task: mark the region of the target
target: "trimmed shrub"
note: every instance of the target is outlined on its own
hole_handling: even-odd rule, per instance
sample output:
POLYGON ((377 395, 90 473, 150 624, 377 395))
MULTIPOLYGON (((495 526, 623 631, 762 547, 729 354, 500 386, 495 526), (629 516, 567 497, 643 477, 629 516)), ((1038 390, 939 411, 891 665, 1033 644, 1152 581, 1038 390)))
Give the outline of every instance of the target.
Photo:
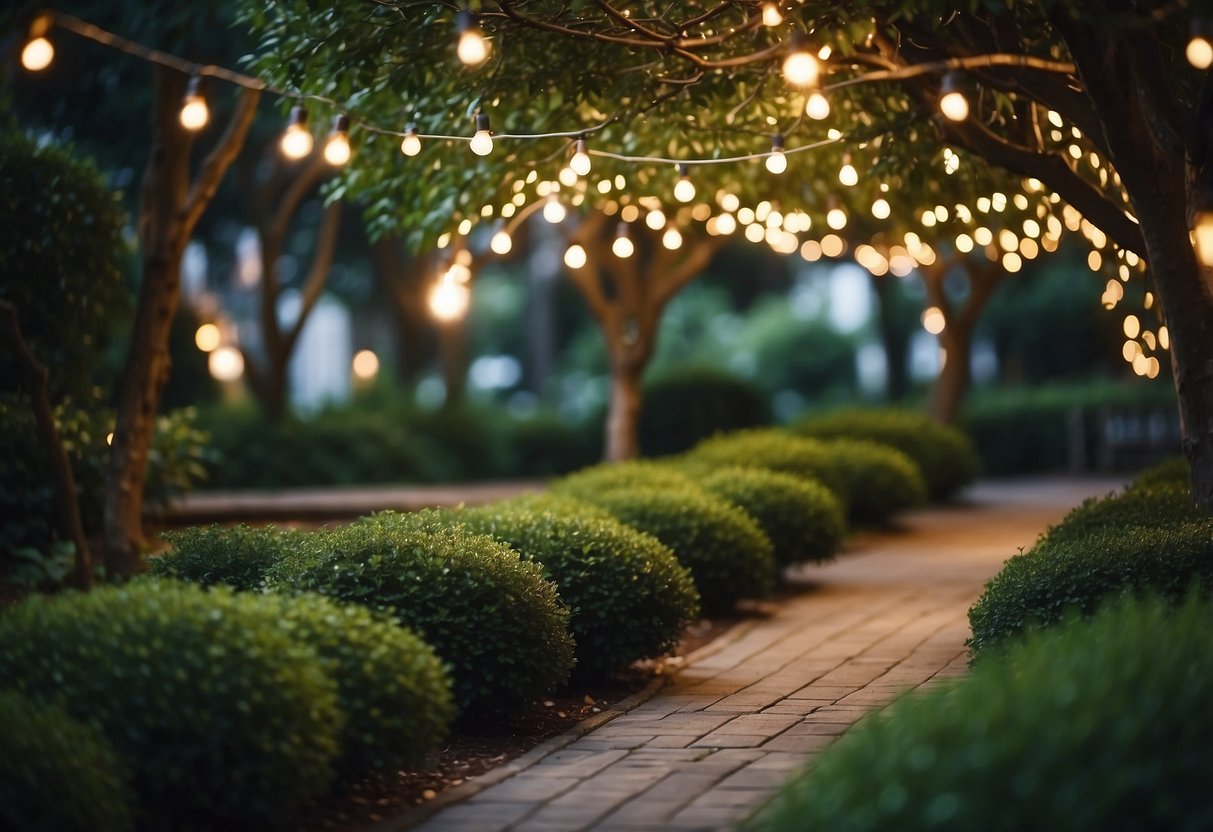
POLYGON ((568 495, 578 499, 591 501, 594 494, 607 490, 638 487, 663 489, 668 488, 676 489, 697 487, 695 481, 680 469, 661 462, 645 460, 630 460, 626 461, 604 463, 579 470, 553 483, 552 487, 556 493, 568 495))
POLYGON ((1168 485, 1155 487, 1139 487, 1122 493, 1099 498, 1090 498, 1074 509, 1057 525, 1049 529, 1044 537, 1052 542, 1080 539, 1113 528, 1139 527, 1148 528, 1181 526, 1188 522, 1201 520, 1202 516, 1193 506, 1190 491, 1186 485, 1168 485))
POLYGON ((843 508, 832 492, 820 483, 765 469, 734 466, 715 470, 698 481, 709 492, 738 506, 755 520, 772 542, 775 561, 780 567, 808 561, 822 562, 832 559, 839 547, 846 529, 843 508))
POLYGON ((340 529, 309 534, 307 547, 287 556, 270 570, 270 584, 286 589, 313 592, 393 614, 403 625, 419 633, 452 668, 455 698, 461 719, 470 720, 501 715, 539 697, 566 680, 573 663, 573 642, 567 631, 568 609, 559 601, 556 586, 544 578, 541 566, 523 561, 511 548, 490 538, 451 527, 447 513, 428 511, 414 514, 382 512, 340 529))
POLYGON ((727 612, 738 599, 764 597, 774 585, 775 563, 771 543, 752 518, 731 503, 693 487, 673 488, 637 487, 602 491, 586 497, 628 525, 654 537, 673 550, 680 563, 689 569, 699 592, 703 611, 708 614, 727 612))
POLYGON ((1137 475, 1129 486, 1130 490, 1141 488, 1150 488, 1160 486, 1181 486, 1190 490, 1191 469, 1186 458, 1181 456, 1172 457, 1142 471, 1137 475))
POLYGON ((0 676, 32 698, 60 698, 73 716, 99 724, 131 770, 134 790, 141 802, 140 827, 160 829, 258 829, 286 827, 301 808, 330 784, 343 718, 334 684, 311 649, 292 640, 260 597, 216 588, 209 591, 169 581, 139 581, 123 586, 28 600, 0 616, 0 676))
POLYGON ((627 667, 636 660, 665 654, 676 645, 684 628, 698 617, 698 593, 689 571, 678 562, 673 552, 654 538, 622 524, 609 516, 605 519, 492 505, 456 513, 453 517, 473 532, 485 534, 512 547, 526 560, 537 561, 557 587, 561 598, 571 609, 569 627, 576 643, 577 673, 584 678, 605 676, 627 667))
POLYGON ((751 827, 766 832, 813 829, 855 832, 982 829, 990 832, 1047 829, 1099 832, 1111 829, 1201 830, 1213 827, 1213 800, 1208 783, 1213 761, 1213 668, 1207 660, 1213 648, 1213 605, 1192 599, 1176 611, 1168 603, 1145 598, 1104 609, 1094 618, 1033 636, 997 662, 981 663, 965 679, 924 696, 905 696, 883 713, 866 718, 819 758, 812 772, 797 776, 751 827))
POLYGON ((572 496, 551 491, 528 493, 493 502, 492 505, 500 509, 513 509, 540 512, 548 512, 559 515, 573 515, 587 519, 599 519, 614 520, 613 515, 597 506, 572 496))
POLYGON ((15 830, 61 830, 65 832, 122 832, 133 828, 132 796, 124 779, 125 767, 99 728, 73 720, 66 710, 56 704, 35 703, 13 691, 0 691, 0 828, 15 830))
POLYGON ((895 448, 910 457, 918 466, 926 482, 932 500, 945 500, 976 479, 979 464, 976 452, 970 439, 960 430, 937 423, 924 414, 901 409, 851 409, 809 418, 796 424, 793 429, 803 435, 821 438, 850 439, 867 439, 895 448))
POLYGON ((295 640, 311 647, 330 676, 336 680, 339 700, 346 719, 339 736, 341 752, 335 766, 341 779, 351 782, 372 773, 389 773, 402 768, 424 766, 428 754, 445 738, 454 715, 451 683, 443 665, 429 645, 388 617, 356 604, 339 604, 317 595, 260 597, 295 640))
POLYGON ((289 552, 303 544, 303 533, 271 527, 253 528, 243 525, 232 527, 213 525, 163 533, 162 537, 173 546, 171 550, 148 561, 152 575, 179 579, 204 586, 224 584, 240 590, 261 590, 267 570, 289 552))
POLYGON ((968 613, 973 635, 970 642, 975 659, 1034 626, 1050 626, 1060 622, 1069 611, 1089 614, 1107 599, 1148 590, 1173 601, 1182 597, 1194 581, 1206 587, 1213 586, 1213 519, 1180 524, 1174 528, 1115 526, 1077 538, 1045 539, 1032 550, 1009 559, 1000 573, 986 585, 985 591, 968 613))
POLYGON ((890 446, 867 440, 833 439, 824 444, 834 456, 836 467, 844 480, 846 492, 849 496, 849 519, 857 525, 877 525, 887 522, 895 513, 926 504, 928 496, 927 487, 919 468, 910 457, 890 446))
POLYGON ((820 442, 797 436, 782 429, 754 429, 717 436, 698 444, 685 458, 686 463, 695 466, 727 467, 734 466, 758 467, 819 481, 833 492, 845 507, 849 498, 843 473, 838 468, 835 456, 820 442))
POLYGON ((765 393, 751 381, 716 367, 706 366, 693 366, 671 370, 646 382, 639 420, 639 443, 645 455, 662 455, 682 452, 715 433, 770 424, 772 417, 770 404, 765 393))

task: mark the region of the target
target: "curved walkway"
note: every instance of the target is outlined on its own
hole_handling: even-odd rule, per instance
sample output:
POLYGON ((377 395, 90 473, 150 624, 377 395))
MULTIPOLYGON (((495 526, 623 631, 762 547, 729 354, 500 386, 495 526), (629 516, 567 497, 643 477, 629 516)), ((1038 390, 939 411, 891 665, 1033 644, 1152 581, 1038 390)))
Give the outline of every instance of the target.
POLYGON ((968 607, 1007 557, 1033 544, 1038 534, 1084 498, 1114 489, 1119 481, 1038 479, 980 484, 969 493, 966 505, 921 511, 906 518, 900 531, 862 536, 833 564, 802 569, 793 578, 809 590, 775 607, 770 616, 735 630, 731 642, 682 669, 658 695, 516 774, 442 810, 414 828, 426 832, 573 832, 577 830, 714 830, 730 828, 764 802, 787 777, 865 713, 886 704, 900 692, 965 672, 968 607))

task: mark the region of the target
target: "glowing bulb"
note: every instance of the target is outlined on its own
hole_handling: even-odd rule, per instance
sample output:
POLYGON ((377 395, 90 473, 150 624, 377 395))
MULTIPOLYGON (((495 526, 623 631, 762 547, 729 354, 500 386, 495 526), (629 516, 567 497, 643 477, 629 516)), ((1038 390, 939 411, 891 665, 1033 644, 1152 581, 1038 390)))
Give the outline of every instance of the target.
POLYGON ((818 120, 822 120, 828 117, 830 112, 830 106, 828 98, 819 91, 814 91, 809 97, 806 104, 806 114, 811 118, 818 120))
POLYGON ((678 166, 679 175, 679 179, 675 185, 673 192, 675 198, 680 202, 687 203, 694 199, 696 192, 695 186, 691 181, 689 177, 689 167, 683 163, 678 166))
POLYGON ((664 233, 662 239, 662 243, 665 248, 669 250, 675 250, 681 247, 683 240, 682 236, 676 228, 670 227, 664 233))
POLYGON ((817 58, 808 51, 803 34, 797 33, 792 38, 789 48, 789 52, 783 63, 782 69, 784 77, 792 85, 802 87, 813 87, 817 85, 820 71, 817 58))
POLYGON ((778 134, 773 137, 772 142, 771 154, 766 157, 765 164, 767 170, 774 175, 778 175, 784 173, 787 168, 787 159, 784 151, 785 149, 784 137, 778 134))
POLYGON ((464 65, 474 68, 480 66, 488 58, 490 50, 489 43, 484 37, 479 25, 470 10, 464 9, 459 13, 458 23, 460 34, 457 46, 457 56, 464 65))
POLYGON ((465 314, 470 302, 470 288, 465 284, 453 279, 443 276, 430 291, 428 298, 428 305, 434 317, 441 321, 448 322, 457 320, 465 314))
POLYGON ((195 343, 200 351, 210 353, 217 349, 221 343, 221 333, 218 327, 212 323, 205 323, 199 326, 195 334, 195 343))
POLYGON ((922 324, 924 329, 929 333, 933 335, 938 335, 943 332, 946 327, 946 319, 941 309, 937 307, 933 306, 925 310, 922 316, 922 324))
POLYGON ((831 229, 840 230, 846 227, 847 221, 846 213, 840 207, 834 207, 829 210, 827 214, 827 224, 831 229))
POLYGON ((508 254, 512 248, 512 239, 509 233, 503 229, 495 233, 490 241, 490 247, 493 252, 500 255, 508 254))
POLYGON ((776 3, 767 2, 762 5, 762 21, 765 26, 770 27, 778 26, 783 20, 783 14, 776 3))
POLYGON ((208 370, 211 376, 220 382, 233 382, 241 378, 244 372, 244 361, 243 356, 239 349, 231 346, 224 346, 216 349, 208 355, 208 370))
POLYGON ((871 208, 872 215, 878 219, 885 219, 889 217, 891 213, 891 206, 885 198, 881 197, 874 201, 871 208))
POLYGON ((574 153, 570 161, 569 166, 577 175, 583 177, 589 174, 592 166, 590 157, 588 154, 586 141, 580 138, 575 142, 574 153))
POLYGON ((380 367, 380 363, 376 354, 372 351, 368 349, 364 349, 357 352, 354 356, 352 362, 352 370, 355 377, 361 380, 367 381, 374 378, 378 373, 380 367))
POLYGON ((939 103, 940 109, 944 116, 950 120, 959 122, 965 120, 969 114, 969 104, 962 90, 959 76, 954 73, 948 73, 943 78, 941 84, 941 97, 939 103))
POLYGON ((543 216, 546 221, 552 224, 557 224, 561 222, 565 219, 567 212, 564 206, 559 200, 556 194, 552 193, 548 197, 543 209, 543 216))
POLYGON ((1213 211, 1205 210, 1197 213, 1195 218, 1194 237, 1196 254, 1201 264, 1207 267, 1213 267, 1213 211))
POLYGON ((617 229, 617 235, 612 244, 612 250, 615 255, 620 258, 627 258, 633 255, 635 247, 628 233, 628 228, 627 224, 621 222, 617 229))
POLYGON ((487 156, 492 152, 493 148, 489 118, 486 114, 481 113, 476 116, 476 131, 470 142, 470 148, 477 156, 487 156))
POLYGON ((200 93, 200 79, 196 76, 192 76, 189 80, 179 117, 180 124, 187 130, 194 132, 198 131, 205 127, 209 120, 210 113, 205 99, 200 93))
POLYGON ((1188 43, 1185 52, 1187 59, 1192 66, 1203 71, 1213 65, 1213 44, 1205 35, 1197 34, 1192 37, 1188 43))
POLYGON ((735 232, 737 225, 736 220, 732 214, 725 213, 719 216, 717 220, 717 230, 720 235, 729 235, 735 232))
POLYGON ((415 124, 411 123, 405 127, 405 135, 402 140, 401 145, 401 150, 404 155, 411 157, 418 155, 422 148, 420 138, 418 137, 415 124))
POLYGON ((846 154, 843 159, 843 163, 838 175, 840 183, 847 187, 854 187, 858 182, 858 174, 851 161, 850 154, 846 154))
POLYGON ((306 110, 301 106, 294 106, 291 111, 289 123, 280 140, 280 149, 283 155, 290 160, 298 160, 310 154, 313 148, 313 137, 307 126, 307 119, 306 110))
POLYGON ((588 258, 585 250, 580 244, 574 244, 569 246, 564 255, 564 263, 568 268, 576 270, 583 268, 586 264, 588 258))
POLYGON ((351 150, 348 137, 349 119, 347 115, 339 115, 335 120, 333 130, 327 140, 324 149, 324 159, 332 166, 341 166, 348 162, 351 156, 351 150))
POLYGON ((52 16, 46 12, 34 18, 30 25, 28 35, 29 39, 24 46, 21 53, 21 64, 27 71, 38 72, 44 70, 52 63, 54 56, 54 46, 47 37, 53 21, 52 16))

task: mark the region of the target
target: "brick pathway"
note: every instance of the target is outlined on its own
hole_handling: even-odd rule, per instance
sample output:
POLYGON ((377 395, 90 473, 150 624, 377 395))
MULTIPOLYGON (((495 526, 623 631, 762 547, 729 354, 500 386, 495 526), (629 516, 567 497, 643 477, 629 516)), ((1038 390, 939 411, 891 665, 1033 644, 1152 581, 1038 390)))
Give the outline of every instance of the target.
POLYGON ((573 832, 577 830, 728 830, 763 803, 788 776, 868 711, 885 705, 899 692, 963 673, 966 665, 967 609, 1002 563, 1083 498, 1112 490, 1118 483, 1105 480, 1034 480, 983 484, 972 490, 968 506, 921 511, 905 519, 901 531, 863 536, 834 564, 803 569, 795 579, 809 590, 776 607, 769 616, 746 626, 725 646, 685 667, 657 696, 513 776, 443 810, 415 828, 427 832, 573 832))

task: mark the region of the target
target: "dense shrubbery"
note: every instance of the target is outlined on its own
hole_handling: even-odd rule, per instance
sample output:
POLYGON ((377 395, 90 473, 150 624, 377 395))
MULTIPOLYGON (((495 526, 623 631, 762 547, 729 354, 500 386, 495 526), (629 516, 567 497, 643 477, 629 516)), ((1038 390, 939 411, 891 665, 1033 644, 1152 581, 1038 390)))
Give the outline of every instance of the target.
POLYGON ((1144 527, 1178 528, 1191 521, 1201 520, 1202 516, 1193 505, 1187 484, 1150 487, 1136 487, 1119 494, 1089 499, 1066 515, 1060 523, 1047 531, 1045 538, 1051 542, 1078 539, 1113 528, 1144 527))
POLYGON ((696 487, 639 487, 605 490, 583 496, 630 526, 653 536, 672 549, 680 562, 690 570, 700 595, 702 609, 709 614, 726 612, 738 599, 764 597, 774 584, 775 566, 771 542, 752 519, 739 508, 696 487))
POLYGON ((97 722, 129 767, 140 803, 140 826, 159 829, 255 829, 284 827, 305 803, 329 786, 343 720, 335 686, 310 647, 291 639, 259 597, 218 588, 207 591, 179 583, 146 581, 95 590, 85 595, 69 593, 50 599, 34 598, 0 615, 0 677, 34 699, 60 699, 75 717, 97 722))
POLYGON ((640 659, 661 655, 676 645, 684 628, 698 616, 698 594, 690 574, 664 544, 609 517, 605 519, 498 505, 492 505, 455 513, 452 518, 474 532, 486 534, 513 547, 524 559, 536 561, 558 588, 561 599, 571 608, 570 629, 576 642, 577 672, 582 678, 609 675, 640 659))
POLYGON ((493 506, 499 509, 515 509, 562 515, 573 515, 587 520, 598 519, 614 519, 610 513, 595 505, 572 496, 552 491, 546 491, 523 494, 494 502, 493 506))
POLYGON ((844 481, 845 490, 849 497, 849 520, 860 525, 884 523, 898 512, 925 504, 928 496, 927 487, 919 468, 910 457, 890 446, 867 440, 834 439, 825 443, 826 448, 834 457, 836 467, 844 481))
POLYGON ((895 448, 908 456, 918 465, 933 500, 946 499, 974 480, 978 470, 978 459, 970 439, 959 430, 938 424, 922 413, 893 409, 851 409, 809 418, 798 423, 793 428, 801 434, 820 438, 867 439, 895 448))
POLYGON ((172 546, 171 550, 150 560, 149 567, 153 575, 176 578, 204 586, 220 583, 242 590, 262 590, 266 572, 291 551, 303 545, 304 533, 270 527, 252 528, 242 525, 231 527, 214 525, 210 527, 195 527, 163 534, 172 546))
POLYGON ((452 668, 456 701, 463 719, 473 719, 505 713, 544 694, 565 680, 573 664, 573 644, 566 627, 568 610, 559 600, 555 585, 543 578, 541 566, 521 560, 507 545, 451 526, 441 513, 400 514, 386 511, 339 530, 312 532, 305 547, 288 555, 270 570, 270 582, 283 589, 314 592, 394 614, 400 622, 419 633, 452 668))
POLYGON ((0 828, 15 830, 55 830, 59 832, 124 832, 134 827, 132 796, 125 781, 125 767, 102 732, 95 727, 76 721, 59 705, 35 703, 12 691, 0 691, 0 828))
POLYGON ((1094 618, 1033 636, 995 661, 981 663, 960 683, 925 696, 906 696, 883 714, 867 718, 820 758, 811 772, 794 780, 754 826, 767 832, 815 828, 844 831, 979 829, 987 830, 1062 829, 1089 832, 1117 829, 1198 830, 1213 827, 1209 774, 1213 767, 1213 666, 1206 660, 1213 648, 1213 605, 1191 600, 1175 612, 1166 601, 1138 600, 1104 609, 1094 618))
POLYGON ((765 469, 734 466, 718 469, 697 480, 704 489, 737 505, 754 519, 772 542, 774 558, 779 567, 809 561, 826 561, 834 556, 845 532, 845 519, 841 505, 832 492, 820 483, 765 469))
POLYGON ((687 455, 686 462, 693 466, 725 467, 730 466, 760 467, 818 481, 834 492, 845 507, 848 500, 844 475, 838 469, 836 459, 821 442, 803 438, 779 429, 755 429, 717 436, 699 444, 687 455))
POLYGON ((639 437, 641 450, 646 456, 677 453, 688 449, 701 440, 719 432, 766 425, 772 421, 770 404, 765 393, 752 382, 716 367, 691 367, 672 370, 646 382, 639 423, 639 437))
POLYGON ((1187 459, 1177 455, 1140 472, 1130 484, 1129 489, 1148 488, 1159 486, 1178 486, 1190 488, 1191 469, 1187 459))
POLYGON ((677 489, 697 487, 695 481, 683 471, 671 465, 659 461, 639 460, 624 461, 598 464, 573 473, 555 482, 552 486, 556 493, 572 496, 583 501, 591 501, 594 495, 607 490, 636 488, 677 489))

